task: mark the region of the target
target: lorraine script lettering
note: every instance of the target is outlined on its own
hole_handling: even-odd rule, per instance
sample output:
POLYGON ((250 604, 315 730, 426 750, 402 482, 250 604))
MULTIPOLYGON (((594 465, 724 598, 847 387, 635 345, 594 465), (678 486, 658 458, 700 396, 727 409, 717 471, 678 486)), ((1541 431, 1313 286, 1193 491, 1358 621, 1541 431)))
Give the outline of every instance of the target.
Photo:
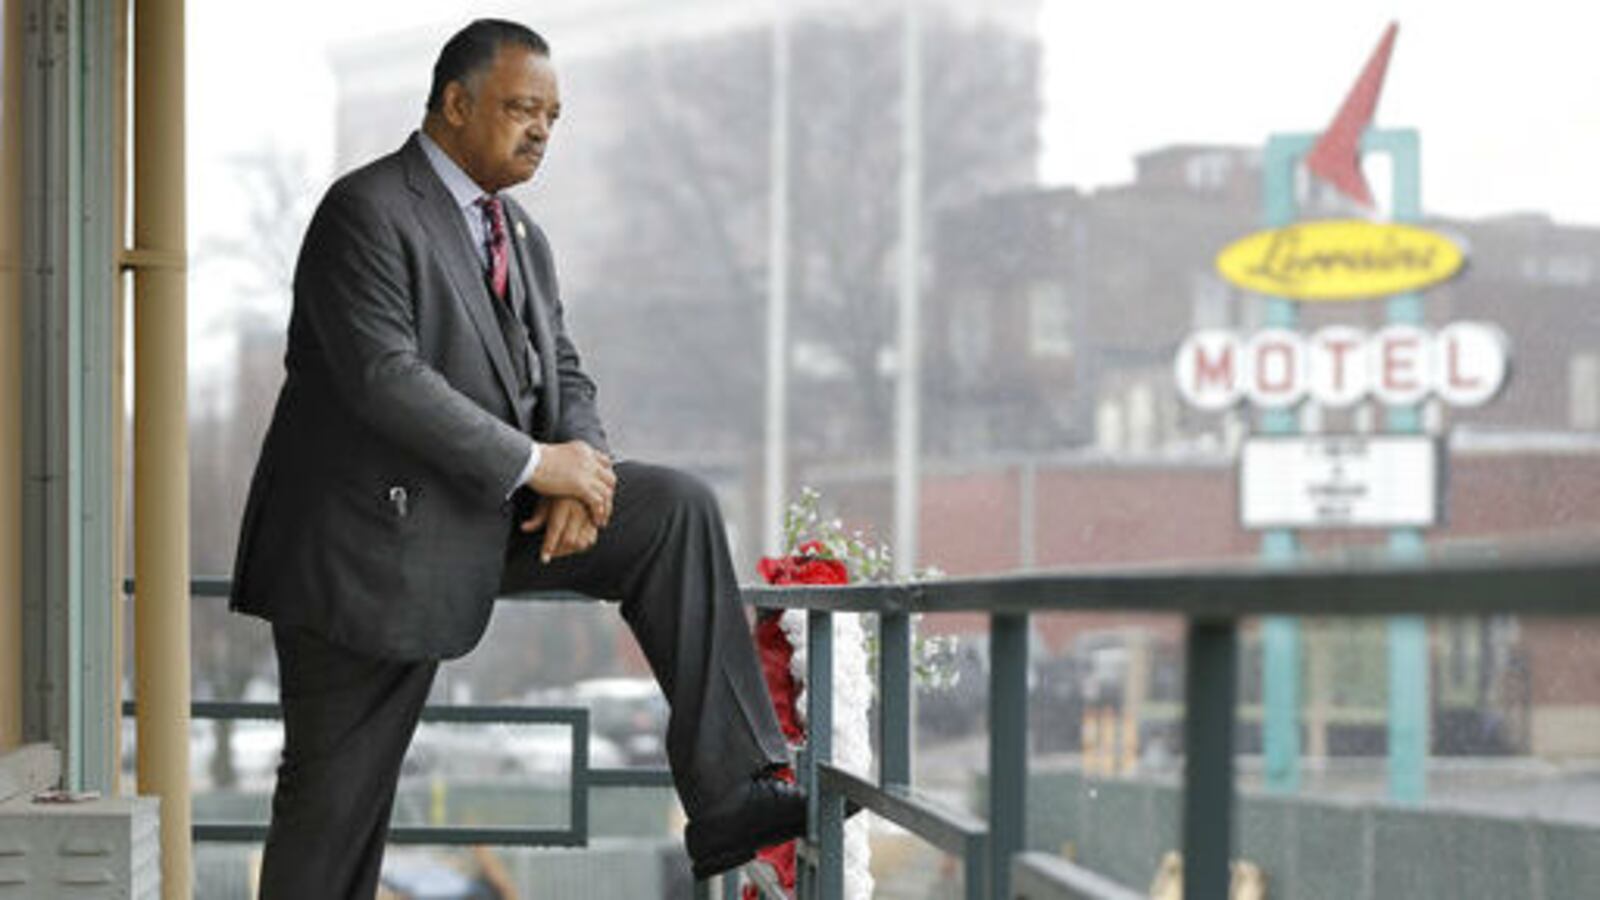
POLYGON ((1369 245, 1330 249, 1302 248, 1302 231, 1292 226, 1275 231, 1261 258, 1245 271, 1284 286, 1296 286, 1308 278, 1337 273, 1367 275, 1407 272, 1427 273, 1433 269, 1437 246, 1407 246, 1391 231, 1369 245))

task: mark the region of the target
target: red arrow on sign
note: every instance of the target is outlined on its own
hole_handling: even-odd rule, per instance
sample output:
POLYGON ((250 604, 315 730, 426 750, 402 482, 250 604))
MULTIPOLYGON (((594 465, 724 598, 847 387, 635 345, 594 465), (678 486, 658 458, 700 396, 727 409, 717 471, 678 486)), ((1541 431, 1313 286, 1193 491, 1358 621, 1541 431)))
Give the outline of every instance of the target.
POLYGON ((1396 36, 1398 25, 1392 21, 1331 123, 1319 138, 1305 159, 1309 170, 1347 196, 1370 209, 1374 206, 1372 195, 1359 164, 1359 144, 1362 133, 1372 122, 1396 36))

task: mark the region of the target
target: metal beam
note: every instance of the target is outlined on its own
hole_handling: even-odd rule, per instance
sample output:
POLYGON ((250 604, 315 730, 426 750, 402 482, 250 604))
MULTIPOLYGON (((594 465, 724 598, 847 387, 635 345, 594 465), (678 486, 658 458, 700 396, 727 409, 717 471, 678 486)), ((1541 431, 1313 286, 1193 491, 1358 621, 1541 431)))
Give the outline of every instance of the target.
POLYGON ((72 176, 77 157, 72 126, 71 45, 71 11, 59 0, 33 0, 25 10, 23 52, 22 163, 23 174, 22 305, 22 436, 23 440, 22 533, 23 733, 28 740, 49 741, 63 752, 63 781, 76 782, 80 755, 75 747, 73 660, 76 535, 71 526, 76 508, 74 403, 76 393, 74 308, 77 302, 69 272, 75 260, 70 216, 72 176))
POLYGON ((1012 900, 1144 900, 1146 894, 1132 890, 1060 857, 1038 852, 1018 854, 1012 861, 1013 881, 1012 900))
POLYGON ((1090 611, 1149 612, 1208 618, 1229 618, 1302 612, 1309 608, 1330 616, 1364 616, 1419 613, 1460 615, 1503 614, 1513 607, 1519 616, 1600 614, 1600 600, 1592 586, 1600 581, 1600 551, 1592 547, 1583 553, 1535 556, 1511 554, 1500 558, 1460 558, 1417 563, 1304 564, 1284 569, 1242 565, 1183 568, 1124 568, 993 577, 953 578, 905 584, 869 584, 834 587, 746 587, 744 599, 757 607, 885 613, 1007 612, 1022 613, 1090 611))
POLYGON ((81 381, 75 420, 78 432, 79 510, 72 526, 78 533, 79 553, 77 635, 79 650, 73 676, 79 683, 79 786, 110 793, 120 767, 116 711, 120 680, 116 607, 120 602, 115 487, 122 408, 118 360, 121 214, 118 153, 124 85, 121 75, 123 27, 121 4, 80 1, 81 155, 79 201, 73 213, 81 256, 75 272, 79 285, 79 357, 75 362, 81 381))
POLYGON ((906 786, 879 786, 853 773, 829 764, 818 764, 818 781, 825 789, 857 803, 860 807, 899 825, 945 853, 958 856, 965 854, 974 841, 983 841, 989 832, 987 823, 971 814, 945 805, 937 799, 906 786))

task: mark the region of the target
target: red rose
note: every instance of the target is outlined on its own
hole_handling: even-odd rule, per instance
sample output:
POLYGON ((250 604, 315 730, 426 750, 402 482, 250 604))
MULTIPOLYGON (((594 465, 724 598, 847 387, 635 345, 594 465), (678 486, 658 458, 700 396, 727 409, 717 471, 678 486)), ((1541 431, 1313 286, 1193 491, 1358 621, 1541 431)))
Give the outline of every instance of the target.
MULTIPOLYGON (((792 743, 802 743, 805 738, 804 729, 799 722, 796 707, 798 688, 790 671, 793 649, 779 625, 781 610, 764 610, 759 614, 756 629, 756 640, 764 676, 784 735, 792 743)), ((841 585, 850 583, 848 569, 842 561, 827 556, 827 548, 819 541, 810 541, 799 546, 795 555, 762 558, 757 565, 760 576, 770 585, 841 585)), ((772 865, 783 887, 793 891, 796 873, 795 844, 791 842, 759 851, 758 858, 772 865)), ((755 900, 755 886, 747 885, 743 893, 745 900, 755 900)), ((786 780, 793 780, 793 773, 785 770, 786 780)))
POLYGON ((793 649, 780 626, 781 611, 765 610, 757 617, 756 640, 761 666, 782 732, 790 743, 798 744, 804 741, 805 733, 798 720, 795 702, 799 690, 791 671, 793 649))
POLYGON ((782 557, 763 557, 758 564, 758 572, 767 583, 773 585, 843 585, 849 582, 848 568, 841 561, 823 556, 825 549, 820 542, 809 542, 800 546, 798 555, 782 557))

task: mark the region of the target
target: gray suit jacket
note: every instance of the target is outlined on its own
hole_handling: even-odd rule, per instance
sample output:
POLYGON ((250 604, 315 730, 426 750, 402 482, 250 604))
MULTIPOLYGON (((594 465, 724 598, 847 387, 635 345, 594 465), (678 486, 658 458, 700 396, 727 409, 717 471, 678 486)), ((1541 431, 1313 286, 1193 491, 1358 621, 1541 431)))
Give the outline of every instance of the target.
POLYGON ((490 616, 516 511, 505 495, 527 462, 527 435, 549 443, 578 439, 607 450, 595 403, 595 390, 565 332, 549 246, 541 230, 513 200, 506 203, 516 262, 531 309, 542 377, 536 422, 514 402, 515 375, 468 229, 414 135, 400 150, 343 177, 329 189, 312 219, 297 262, 283 386, 250 489, 234 571, 231 607, 285 625, 306 627, 337 643, 384 658, 423 659, 459 656, 476 644, 490 616))

